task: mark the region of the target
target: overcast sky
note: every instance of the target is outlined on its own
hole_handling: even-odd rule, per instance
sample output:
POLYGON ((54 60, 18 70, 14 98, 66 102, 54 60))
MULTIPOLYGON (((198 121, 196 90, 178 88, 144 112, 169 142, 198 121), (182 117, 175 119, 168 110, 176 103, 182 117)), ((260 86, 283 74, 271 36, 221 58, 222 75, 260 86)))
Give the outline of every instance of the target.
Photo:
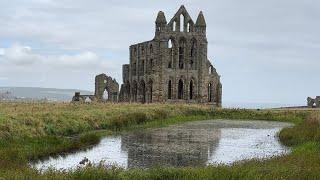
POLYGON ((221 76, 223 87, 223 102, 231 102, 301 104, 305 104, 306 97, 320 95, 319 71, 320 65, 320 0, 265 0, 261 1, 253 0, 192 0, 187 1, 165 0, 157 1, 143 0, 29 0, 0 0, 0 86, 21 86, 67 88, 74 88, 94 91, 94 75, 101 73, 105 73, 114 77, 121 83, 122 64, 129 62, 129 45, 153 39, 154 33, 154 21, 159 10, 164 11, 168 21, 183 3, 195 21, 200 9, 204 12, 207 23, 207 36, 209 44, 208 53, 211 61, 221 76))

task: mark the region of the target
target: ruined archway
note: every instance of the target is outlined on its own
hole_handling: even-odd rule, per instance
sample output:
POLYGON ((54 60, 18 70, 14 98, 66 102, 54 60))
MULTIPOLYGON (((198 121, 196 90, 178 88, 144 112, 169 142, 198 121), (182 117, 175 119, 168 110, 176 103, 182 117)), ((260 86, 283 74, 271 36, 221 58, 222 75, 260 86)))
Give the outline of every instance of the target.
POLYGON ((109 93, 107 89, 108 88, 106 88, 103 93, 102 99, 104 103, 105 102, 109 101, 109 93))
POLYGON ((97 75, 95 79, 95 96, 98 101, 103 102, 107 102, 105 101, 112 102, 118 102, 119 86, 119 85, 116 81, 116 80, 104 74, 99 74, 101 75, 97 75))

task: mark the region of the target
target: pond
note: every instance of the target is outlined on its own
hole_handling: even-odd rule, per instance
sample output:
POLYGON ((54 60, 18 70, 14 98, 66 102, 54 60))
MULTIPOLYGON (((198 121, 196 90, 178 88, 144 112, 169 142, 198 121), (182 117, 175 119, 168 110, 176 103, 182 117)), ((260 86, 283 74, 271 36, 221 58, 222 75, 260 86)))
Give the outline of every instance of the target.
POLYGON ((80 166, 79 162, 86 158, 93 164, 102 163, 106 165, 116 165, 125 168, 147 168, 158 165, 165 166, 173 166, 177 167, 184 166, 199 166, 225 164, 230 164, 238 161, 252 159, 262 159, 289 153, 290 149, 282 145, 278 140, 277 133, 284 127, 292 126, 292 124, 286 123, 266 121, 248 121, 226 120, 209 120, 207 121, 199 121, 191 122, 160 128, 140 130, 115 136, 110 136, 103 138, 99 144, 87 150, 68 154, 64 156, 49 157, 48 159, 31 163, 32 166, 39 170, 47 170, 49 167, 60 170, 74 169, 80 166))

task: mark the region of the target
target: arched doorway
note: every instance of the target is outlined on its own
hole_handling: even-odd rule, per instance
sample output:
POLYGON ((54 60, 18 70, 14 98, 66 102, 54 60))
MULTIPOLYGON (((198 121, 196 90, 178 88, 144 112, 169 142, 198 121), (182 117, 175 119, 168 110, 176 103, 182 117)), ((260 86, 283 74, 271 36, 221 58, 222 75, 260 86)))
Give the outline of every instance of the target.
POLYGON ((103 102, 107 102, 109 99, 109 93, 107 89, 105 89, 103 93, 103 94, 102 98, 103 102))
POLYGON ((178 99, 183 99, 184 90, 183 86, 183 82, 180 78, 178 85, 178 99))

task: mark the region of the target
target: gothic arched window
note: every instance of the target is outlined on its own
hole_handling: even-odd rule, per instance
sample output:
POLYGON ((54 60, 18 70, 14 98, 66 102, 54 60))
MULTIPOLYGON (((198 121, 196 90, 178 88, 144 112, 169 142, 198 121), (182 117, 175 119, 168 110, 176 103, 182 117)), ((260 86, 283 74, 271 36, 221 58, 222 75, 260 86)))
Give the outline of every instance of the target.
POLYGON ((173 66, 174 51, 173 44, 173 42, 170 38, 168 41, 168 46, 170 55, 168 56, 170 56, 168 64, 168 68, 172 68, 173 66))
POLYGON ((184 91, 183 85, 184 87, 184 85, 182 80, 180 78, 178 85, 178 99, 183 99, 184 91))
POLYGON ((211 83, 209 83, 208 86, 208 102, 212 102, 213 98, 212 97, 213 88, 211 83))
POLYGON ((168 85, 168 99, 172 99, 172 82, 173 81, 169 80, 168 85))
POLYGON ((194 69, 195 67, 196 56, 197 52, 196 41, 194 38, 191 43, 190 58, 190 69, 194 69))
POLYGON ((189 99, 192 100, 193 98, 193 80, 191 80, 189 86, 189 99))
POLYGON ((150 55, 151 54, 153 53, 153 48, 152 43, 149 48, 150 55))
POLYGON ((184 68, 184 63, 185 57, 184 53, 185 55, 185 41, 183 40, 181 40, 179 44, 179 68, 182 69, 184 68))
POLYGON ((184 16, 182 13, 180 16, 180 32, 184 32, 184 16))

